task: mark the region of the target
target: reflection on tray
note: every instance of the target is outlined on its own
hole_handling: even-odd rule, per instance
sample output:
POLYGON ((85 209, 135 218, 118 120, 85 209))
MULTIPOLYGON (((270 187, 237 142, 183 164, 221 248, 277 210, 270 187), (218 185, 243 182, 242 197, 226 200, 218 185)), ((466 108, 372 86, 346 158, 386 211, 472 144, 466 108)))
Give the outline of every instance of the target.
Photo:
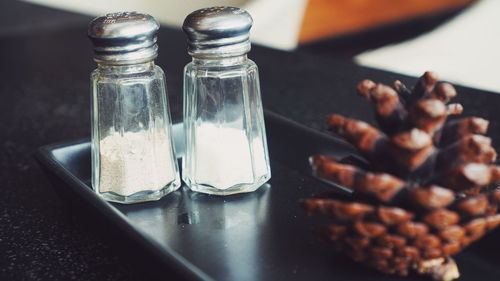
POLYGON ((266 184, 254 192, 227 197, 209 195, 190 192, 185 188, 160 201, 154 207, 149 204, 144 204, 144 208, 130 208, 119 206, 127 217, 144 233, 163 245, 168 245, 183 254, 207 261, 228 264, 234 263, 236 256, 241 266, 228 267, 228 280, 249 280, 255 278, 255 268, 262 258, 262 249, 261 232, 265 230, 264 226, 269 212, 270 185, 266 184), (164 237, 164 241, 157 241, 158 237, 164 237), (181 227, 172 228, 173 224, 181 227))

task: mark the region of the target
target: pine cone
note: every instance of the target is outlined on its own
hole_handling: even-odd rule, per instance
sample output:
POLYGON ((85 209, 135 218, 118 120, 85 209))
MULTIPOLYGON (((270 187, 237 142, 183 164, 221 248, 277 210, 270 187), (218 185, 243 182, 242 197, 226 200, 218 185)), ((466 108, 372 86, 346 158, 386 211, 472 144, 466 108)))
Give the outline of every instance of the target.
POLYGON ((458 269, 451 257, 500 224, 500 216, 497 212, 500 204, 500 188, 492 186, 500 182, 500 167, 492 164, 496 159, 496 152, 491 145, 491 139, 485 136, 489 121, 475 117, 447 121, 447 116, 461 114, 463 107, 459 104, 448 104, 449 100, 456 96, 455 88, 449 83, 438 83, 435 73, 426 72, 411 91, 400 81, 395 81, 392 87, 367 80, 358 83, 357 91, 364 98, 373 103, 380 130, 364 122, 333 114, 328 119, 328 128, 346 139, 356 147, 364 159, 354 157, 338 160, 323 155, 311 157, 311 165, 316 176, 354 190, 353 196, 346 198, 330 195, 303 200, 303 205, 309 213, 323 214, 333 218, 332 222, 322 230, 326 236, 335 246, 353 259, 385 273, 406 276, 411 270, 430 275, 437 280, 451 280, 458 277, 458 269))

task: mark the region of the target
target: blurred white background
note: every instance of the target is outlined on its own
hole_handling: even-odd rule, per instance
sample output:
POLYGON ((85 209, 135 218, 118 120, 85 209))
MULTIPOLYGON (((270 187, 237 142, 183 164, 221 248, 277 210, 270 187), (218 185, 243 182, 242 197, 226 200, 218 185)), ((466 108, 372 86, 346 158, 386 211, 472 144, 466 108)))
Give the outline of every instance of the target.
POLYGON ((159 20, 162 24, 171 26, 180 27, 186 15, 195 10, 206 7, 223 5, 232 6, 243 8, 251 14, 254 20, 254 24, 251 35, 252 41, 275 48, 287 50, 294 49, 297 45, 299 31, 302 18, 307 0, 82 0, 26 0, 24 1, 90 15, 97 16, 112 12, 127 11, 136 11, 150 14, 159 20))
POLYGON ((441 78, 456 83, 476 88, 500 92, 500 0, 481 0, 447 23, 428 33, 406 42, 366 52, 357 56, 356 61, 360 64, 411 75, 418 76, 427 70, 437 71, 441 78))
MULTIPOLYGON (((355 57, 356 62, 364 65, 419 77, 426 70, 436 71, 442 79, 467 86, 500 92, 500 0, 480 0, 447 23, 428 33, 408 41, 363 53, 355 57)), ((220 5, 236 6, 248 10, 254 18, 254 26, 252 30, 252 41, 271 47, 286 50, 292 50, 297 47, 302 18, 308 1, 303 0, 141 0, 29 0, 23 0, 35 3, 96 16, 118 11, 138 11, 148 13, 154 16, 164 25, 180 27, 186 15, 199 8, 220 5)))

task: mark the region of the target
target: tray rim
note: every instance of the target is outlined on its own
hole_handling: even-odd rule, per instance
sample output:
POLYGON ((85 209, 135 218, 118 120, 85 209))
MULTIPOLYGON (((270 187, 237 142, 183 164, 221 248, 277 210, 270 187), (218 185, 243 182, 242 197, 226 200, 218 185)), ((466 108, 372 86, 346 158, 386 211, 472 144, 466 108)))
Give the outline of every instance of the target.
MULTIPOLYGON (((188 280, 203 281, 216 281, 206 273, 167 245, 161 245, 146 234, 135 228, 130 220, 110 203, 102 199, 83 182, 72 173, 54 157, 53 151, 60 148, 85 144, 90 142, 90 138, 82 138, 71 141, 63 141, 50 144, 39 147, 35 153, 35 157, 41 165, 48 169, 52 173, 74 192, 80 195, 80 199, 84 201, 100 214, 103 215, 103 219, 116 227, 122 231, 123 235, 137 242, 148 252, 159 258, 161 262, 175 268, 176 273, 188 280)), ((265 119, 273 119, 274 122, 285 123, 289 126, 294 127, 298 130, 316 137, 345 146, 352 147, 349 143, 344 140, 307 126, 268 110, 264 110, 264 115, 265 119)))
POLYGON ((102 199, 85 184, 69 171, 54 158, 52 152, 53 150, 71 145, 76 145, 88 143, 90 139, 81 139, 76 141, 60 142, 43 146, 38 149, 35 156, 40 163, 45 166, 75 192, 79 193, 81 199, 98 211, 104 218, 108 222, 115 226, 123 232, 123 234, 136 241, 149 252, 160 258, 162 263, 166 263, 177 269, 181 269, 176 272, 188 280, 211 281, 216 281, 168 246, 166 245, 161 245, 146 234, 135 228, 126 216, 119 211, 110 203, 102 199), (62 168, 67 172, 60 172, 62 168), (71 187, 76 185, 77 188, 71 187))

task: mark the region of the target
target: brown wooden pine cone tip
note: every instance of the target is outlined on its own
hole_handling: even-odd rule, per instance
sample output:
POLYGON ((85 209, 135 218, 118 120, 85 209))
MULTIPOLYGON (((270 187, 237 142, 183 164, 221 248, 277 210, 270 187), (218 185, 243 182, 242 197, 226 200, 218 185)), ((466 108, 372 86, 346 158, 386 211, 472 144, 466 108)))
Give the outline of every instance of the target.
POLYGON ((357 93, 373 104, 380 130, 364 122, 333 114, 328 118, 328 128, 353 144, 369 164, 363 163, 363 169, 344 159, 338 160, 322 155, 311 157, 311 164, 316 176, 352 189, 354 195, 348 200, 332 196, 324 196, 303 200, 302 204, 308 212, 330 216, 334 220, 323 229, 326 236, 340 250, 344 252, 355 261, 363 263, 384 273, 405 276, 412 270, 429 275, 437 280, 451 280, 459 277, 458 269, 451 257, 499 225, 500 187, 491 187, 500 182, 500 167, 492 164, 497 156, 489 138, 484 136, 488 127, 488 121, 481 118, 471 117, 447 121, 447 116, 459 114, 463 111, 461 104, 448 103, 457 93, 450 83, 437 83, 437 76, 431 72, 426 72, 411 91, 400 81, 395 81, 392 87, 367 80, 360 82, 357 87, 357 93))

